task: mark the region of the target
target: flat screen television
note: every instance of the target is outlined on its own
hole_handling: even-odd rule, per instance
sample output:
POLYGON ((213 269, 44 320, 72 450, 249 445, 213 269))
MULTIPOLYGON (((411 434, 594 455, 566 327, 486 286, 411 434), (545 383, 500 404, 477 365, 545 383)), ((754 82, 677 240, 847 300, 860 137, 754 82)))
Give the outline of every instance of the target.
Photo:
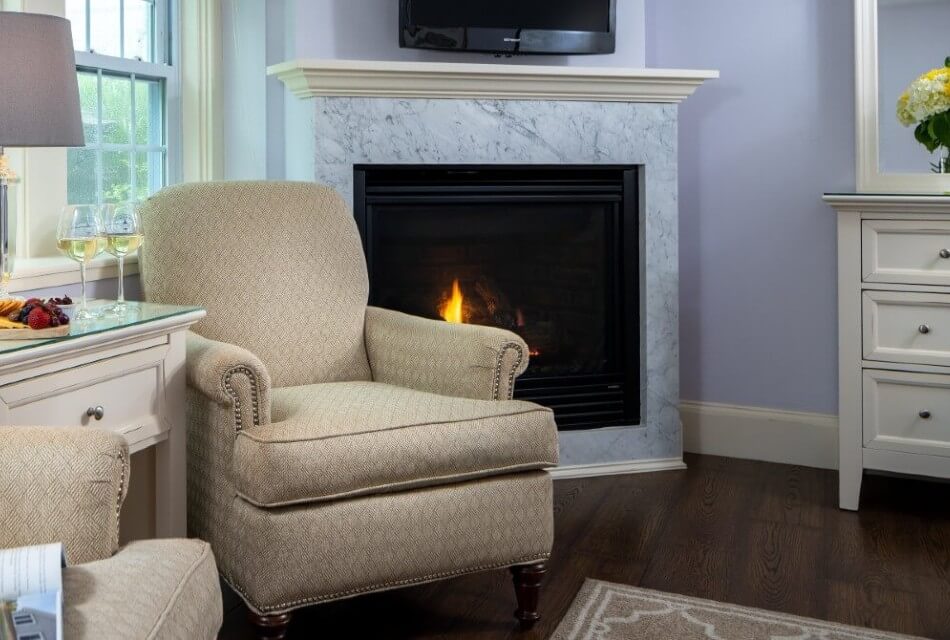
POLYGON ((616 0, 400 0, 400 45, 404 48, 413 48, 485 52, 503 54, 614 54, 616 39, 616 0))

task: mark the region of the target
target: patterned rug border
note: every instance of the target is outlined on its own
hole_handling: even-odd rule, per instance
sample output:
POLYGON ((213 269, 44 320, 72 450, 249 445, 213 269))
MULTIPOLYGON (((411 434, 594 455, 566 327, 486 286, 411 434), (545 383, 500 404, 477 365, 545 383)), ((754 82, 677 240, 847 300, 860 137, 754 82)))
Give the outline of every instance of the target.
POLYGON ((920 637, 880 631, 789 614, 659 591, 628 585, 588 578, 579 590, 567 612, 549 640, 580 640, 594 637, 589 634, 583 635, 585 631, 589 631, 596 619, 590 615, 589 609, 599 601, 604 589, 611 589, 660 603, 688 606, 713 612, 778 623, 793 623, 810 630, 852 635, 855 640, 928 640, 920 637))

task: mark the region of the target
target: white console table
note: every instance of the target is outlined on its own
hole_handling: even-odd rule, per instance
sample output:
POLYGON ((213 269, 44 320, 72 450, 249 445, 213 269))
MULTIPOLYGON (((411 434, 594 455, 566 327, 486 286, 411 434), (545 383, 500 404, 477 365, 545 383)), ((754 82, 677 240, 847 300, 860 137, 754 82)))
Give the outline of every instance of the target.
POLYGON ((72 323, 69 337, 50 340, 0 341, 0 425, 34 426, 60 426, 66 428, 99 427, 125 436, 132 453, 152 447, 156 448, 155 509, 156 535, 160 537, 184 537, 186 533, 185 339, 188 328, 206 315, 201 308, 131 303, 126 317, 72 323))
POLYGON ((826 195, 825 199, 838 213, 839 369, 839 502, 842 509, 858 510, 863 472, 867 469, 950 479, 950 196, 854 194, 826 195))

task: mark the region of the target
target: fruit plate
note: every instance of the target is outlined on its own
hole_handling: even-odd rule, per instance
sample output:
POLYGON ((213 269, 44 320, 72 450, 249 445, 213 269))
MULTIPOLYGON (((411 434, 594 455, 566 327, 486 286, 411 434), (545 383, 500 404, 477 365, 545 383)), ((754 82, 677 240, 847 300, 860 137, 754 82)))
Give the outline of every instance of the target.
POLYGON ((61 326, 35 330, 28 327, 20 328, 6 328, 0 329, 0 340, 26 340, 47 339, 67 336, 70 331, 70 325, 59 325, 61 326))

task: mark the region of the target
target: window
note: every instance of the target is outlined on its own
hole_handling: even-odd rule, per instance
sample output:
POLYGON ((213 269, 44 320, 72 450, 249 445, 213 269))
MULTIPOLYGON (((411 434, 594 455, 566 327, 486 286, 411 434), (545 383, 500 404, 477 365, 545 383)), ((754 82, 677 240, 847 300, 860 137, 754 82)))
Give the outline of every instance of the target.
POLYGON ((70 19, 77 60, 77 71, 86 147, 67 151, 67 203, 74 204, 130 202, 143 199, 167 184, 169 152, 168 135, 168 99, 176 80, 171 63, 169 29, 169 0, 66 0, 66 17, 70 19))

